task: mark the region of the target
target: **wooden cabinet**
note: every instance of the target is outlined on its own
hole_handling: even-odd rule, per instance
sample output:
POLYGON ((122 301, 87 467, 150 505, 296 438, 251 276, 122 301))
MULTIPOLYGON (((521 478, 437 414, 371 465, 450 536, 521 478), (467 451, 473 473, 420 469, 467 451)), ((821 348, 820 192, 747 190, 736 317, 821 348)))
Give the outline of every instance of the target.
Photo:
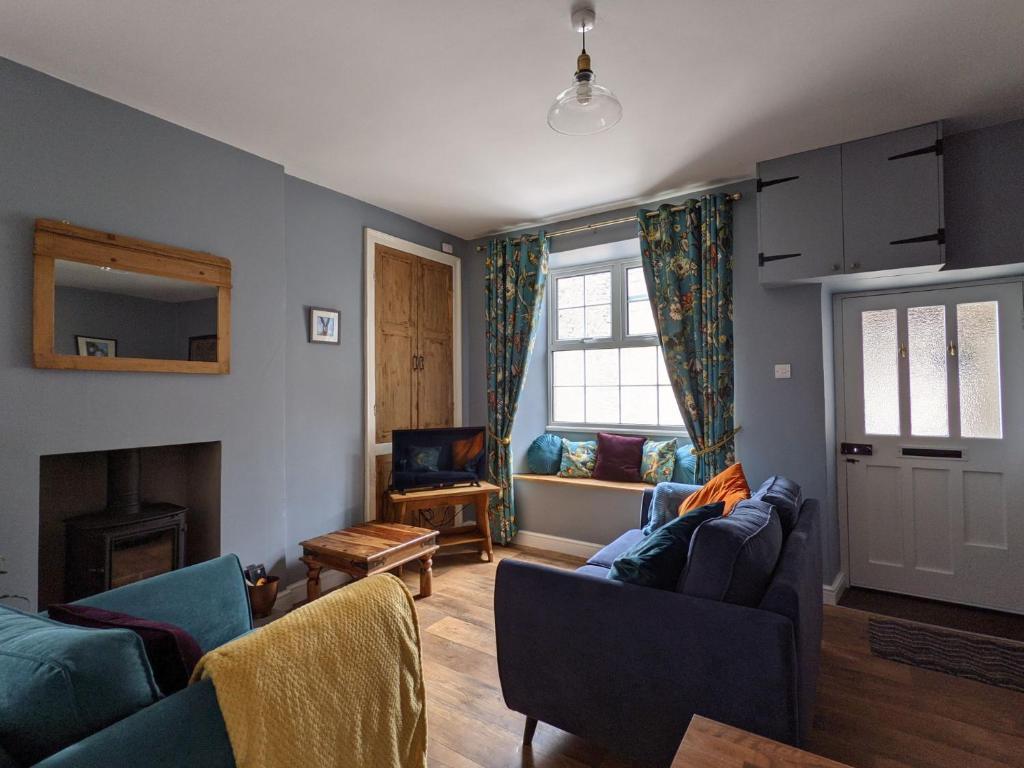
POLYGON ((901 274, 939 269, 944 261, 942 161, 941 128, 933 123, 879 136, 758 163, 759 280, 765 285, 821 280, 836 275, 873 273, 901 274))
POLYGON ((759 258, 761 282, 785 282, 817 277, 842 271, 843 253, 843 216, 841 151, 839 147, 829 147, 758 164, 758 184, 759 258))

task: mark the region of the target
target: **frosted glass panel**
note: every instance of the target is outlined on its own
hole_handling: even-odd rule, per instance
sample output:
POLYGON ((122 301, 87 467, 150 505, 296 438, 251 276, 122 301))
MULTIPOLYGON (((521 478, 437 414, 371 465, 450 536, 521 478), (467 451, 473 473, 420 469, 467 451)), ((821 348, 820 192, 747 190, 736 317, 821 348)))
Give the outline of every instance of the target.
POLYGON ((657 361, 659 348, 652 346, 628 347, 620 349, 621 371, 621 384, 626 385, 653 385, 657 383, 657 361))
POLYGON ((558 308, 565 308, 578 307, 584 304, 583 298, 584 294, 584 280, 583 276, 575 276, 577 277, 562 278, 558 279, 557 304, 558 308))
POLYGON ((678 426, 683 424, 683 420, 678 407, 674 394, 670 386, 658 386, 659 399, 659 424, 663 426, 678 426))
POLYGON ((582 350, 571 350, 569 351, 557 351, 553 353, 553 386, 582 386, 584 382, 584 354, 582 350))
POLYGON ((907 313, 911 421, 911 434, 921 436, 949 436, 947 386, 945 305, 909 307, 907 313))
POLYGON ((600 272, 602 273, 589 274, 585 276, 585 304, 589 306, 601 304, 610 304, 611 298, 611 272, 600 272))
POLYGON ((558 327, 557 332, 558 338, 562 340, 571 339, 582 339, 584 336, 584 308, 575 308, 573 309, 560 309, 558 312, 558 327))
POLYGON ((657 332, 650 304, 648 300, 628 301, 628 316, 627 318, 629 335, 653 335, 657 332))
POLYGON ((998 302, 985 302, 957 304, 958 359, 961 421, 961 436, 971 438, 1002 438, 999 340, 998 302))
POLYGON ((655 425, 658 420, 658 403, 657 388, 653 386, 623 386, 621 390, 621 420, 623 424, 646 425, 655 425))
POLYGON ((553 419, 558 422, 580 423, 584 422, 584 387, 553 387, 553 419))
POLYGON ((611 336, 611 309, 610 305, 593 306, 588 305, 585 309, 585 338, 605 338, 611 336))
POLYGON ((636 267, 627 269, 627 298, 631 300, 642 298, 646 300, 648 297, 648 292, 645 278, 642 267, 636 267))
POLYGON ((610 424, 619 422, 619 388, 615 386, 586 387, 586 419, 587 423, 610 424))
POLYGON ((898 381, 897 315, 896 309, 862 311, 862 347, 863 361, 865 434, 898 435, 900 431, 898 381))
POLYGON ((590 387, 596 385, 619 385, 619 349, 601 349, 599 350, 585 350, 586 376, 586 385, 590 387))

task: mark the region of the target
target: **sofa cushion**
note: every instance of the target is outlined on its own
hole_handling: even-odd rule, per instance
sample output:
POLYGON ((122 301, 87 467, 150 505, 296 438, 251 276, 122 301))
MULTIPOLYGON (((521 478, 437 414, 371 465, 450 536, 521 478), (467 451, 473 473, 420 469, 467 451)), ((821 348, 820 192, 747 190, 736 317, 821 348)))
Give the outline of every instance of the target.
POLYGON ((562 438, 562 447, 560 468, 558 473, 560 477, 579 478, 591 478, 596 463, 597 441, 570 441, 562 438))
POLYGON ((595 565, 610 568, 615 558, 633 546, 645 537, 641 529, 631 529, 600 550, 587 561, 587 565, 595 565))
POLYGON ((562 447, 562 438, 556 435, 545 433, 534 439, 527 451, 527 463, 531 474, 556 475, 560 470, 562 447))
POLYGON ((132 631, 124 629, 97 630, 68 626, 40 616, 0 606, 0 679, 3 683, 0 699, 0 736, 4 749, 23 765, 33 764, 69 745, 157 701, 160 693, 147 660, 142 640, 132 631))
POLYGON ((608 567, 597 565, 586 564, 576 569, 576 572, 601 578, 606 578, 609 571, 608 567))
POLYGON ((738 503, 729 516, 709 521, 698 529, 692 539, 687 564, 679 583, 679 591, 691 596, 755 607, 761 601, 781 552, 783 537, 779 517, 772 506, 761 500, 745 500, 738 503))
POLYGON ((724 502, 717 502, 695 510, 682 517, 678 517, 662 526, 616 558, 609 571, 608 578, 641 586, 663 589, 675 589, 686 564, 691 538, 696 530, 705 522, 721 516, 724 509, 724 502))
POLYGON ((673 439, 661 442, 646 441, 643 447, 643 454, 641 470, 642 481, 654 485, 663 482, 671 481, 673 473, 677 446, 677 440, 673 439))
POLYGON ((599 432, 597 436, 597 454, 593 477, 600 480, 640 483, 641 479, 641 464, 645 439, 641 436, 630 436, 599 432))
POLYGON ((195 667, 202 655, 199 645, 189 633, 176 625, 144 619, 127 614, 89 606, 75 605, 54 605, 49 607, 47 612, 50 618, 65 624, 82 627, 100 629, 123 628, 135 632, 143 641, 147 657, 159 688, 165 696, 183 689, 187 684, 195 667))
POLYGON ((776 475, 766 480, 751 497, 755 499, 760 499, 774 506, 779 516, 784 535, 788 536, 795 527, 798 520, 800 508, 802 503, 802 492, 800 486, 787 478, 776 475))
POLYGON ((698 492, 687 498, 679 508, 679 514, 683 515, 692 510, 715 501, 726 501, 725 514, 729 515, 738 502, 750 497, 750 490, 742 469, 742 465, 738 463, 730 466, 710 479, 698 492))
POLYGON ((689 485, 670 482, 660 483, 654 488, 648 514, 648 521, 643 530, 645 535, 649 535, 665 524, 678 517, 678 509, 686 498, 699 490, 699 486, 689 485))
POLYGON ((691 443, 684 443, 676 448, 674 466, 671 481, 680 484, 696 484, 695 474, 697 457, 692 453, 693 447, 691 443))

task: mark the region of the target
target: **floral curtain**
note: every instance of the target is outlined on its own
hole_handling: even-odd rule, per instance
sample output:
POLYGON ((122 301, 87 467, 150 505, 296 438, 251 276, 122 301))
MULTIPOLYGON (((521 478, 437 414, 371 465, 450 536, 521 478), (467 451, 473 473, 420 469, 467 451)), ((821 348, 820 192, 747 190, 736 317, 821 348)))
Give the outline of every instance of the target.
POLYGON ((548 242, 542 231, 538 237, 502 238, 490 241, 485 264, 488 424, 488 468, 491 481, 501 488, 501 494, 492 496, 489 503, 492 535, 498 543, 509 544, 517 531, 513 494, 510 445, 512 427, 532 348, 547 276, 548 242))
POLYGON ((697 482, 703 483, 735 461, 734 421, 732 239, 731 202, 727 195, 711 195, 685 201, 681 206, 662 205, 656 212, 640 210, 638 220, 644 273, 672 387, 695 448, 697 482))

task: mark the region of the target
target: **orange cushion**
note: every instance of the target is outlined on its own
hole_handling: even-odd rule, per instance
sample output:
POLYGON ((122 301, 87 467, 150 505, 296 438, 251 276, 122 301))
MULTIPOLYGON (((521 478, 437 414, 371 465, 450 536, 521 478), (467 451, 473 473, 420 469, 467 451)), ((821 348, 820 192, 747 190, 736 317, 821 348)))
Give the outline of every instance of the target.
POLYGON ((750 497, 750 489, 742 469, 742 465, 738 463, 727 468, 712 478, 698 491, 686 498, 681 504, 678 510, 680 516, 707 504, 718 502, 725 502, 724 516, 729 514, 738 502, 750 497))

